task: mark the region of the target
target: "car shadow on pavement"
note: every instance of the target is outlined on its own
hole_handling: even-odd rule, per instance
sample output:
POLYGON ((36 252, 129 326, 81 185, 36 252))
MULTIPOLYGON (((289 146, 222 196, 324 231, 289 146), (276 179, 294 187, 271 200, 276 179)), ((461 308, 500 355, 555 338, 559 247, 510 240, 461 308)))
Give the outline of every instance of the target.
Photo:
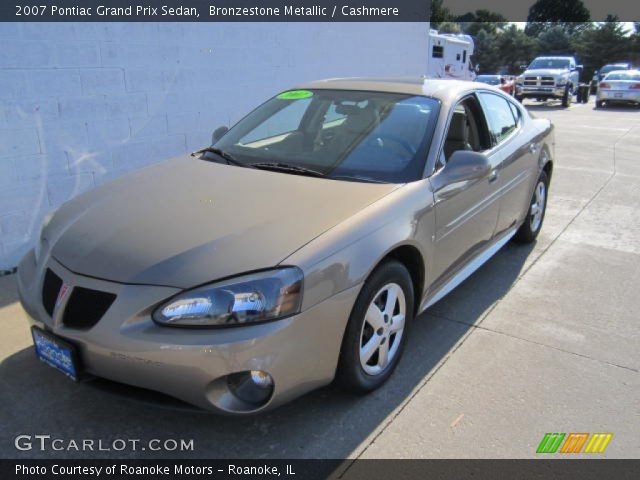
POLYGON ((37 360, 30 346, 11 355, 0 364, 0 403, 5 406, 0 412, 0 424, 2 433, 0 456, 16 458, 80 458, 84 457, 117 458, 342 458, 356 455, 412 396, 419 389, 428 387, 428 380, 448 357, 458 343, 509 290, 520 274, 533 246, 522 246, 510 243, 454 291, 414 321, 405 353, 395 373, 384 387, 369 395, 361 397, 345 393, 332 385, 311 393, 271 412, 246 417, 226 417, 199 411, 161 395, 103 381, 76 384, 37 360), (140 440, 135 451, 130 448, 122 451, 19 451, 14 448, 14 438, 21 434, 43 434, 68 440, 95 439, 110 447, 114 439, 140 440), (193 440, 193 451, 151 451, 141 449, 151 439, 193 440))
POLYGON ((629 105, 617 104, 615 105, 606 105, 603 107, 596 109, 595 105, 593 105, 593 110, 597 110, 599 112, 619 113, 622 112, 636 111, 640 110, 640 105, 629 105))
POLYGON ((524 103, 525 108, 530 111, 553 111, 565 109, 560 102, 554 101, 547 102, 524 103))

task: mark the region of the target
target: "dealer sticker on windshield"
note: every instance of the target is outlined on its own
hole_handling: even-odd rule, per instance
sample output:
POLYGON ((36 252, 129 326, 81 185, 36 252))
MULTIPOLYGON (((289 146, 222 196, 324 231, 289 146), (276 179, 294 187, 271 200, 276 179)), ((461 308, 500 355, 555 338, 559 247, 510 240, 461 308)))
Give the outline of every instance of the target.
POLYGON ((277 96, 278 99, 291 100, 304 99, 313 96, 313 92, 306 90, 294 90, 288 91, 282 93, 277 96))

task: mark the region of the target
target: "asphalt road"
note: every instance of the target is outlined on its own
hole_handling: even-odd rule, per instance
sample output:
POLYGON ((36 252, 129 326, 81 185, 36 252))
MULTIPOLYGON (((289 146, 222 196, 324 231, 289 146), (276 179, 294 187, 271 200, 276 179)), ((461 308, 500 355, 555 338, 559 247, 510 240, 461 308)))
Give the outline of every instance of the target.
POLYGON ((324 388, 268 414, 243 418, 221 417, 190 410, 158 396, 102 384, 74 384, 35 359, 24 314, 18 303, 13 276, 0 279, 0 457, 235 458, 531 458, 545 432, 613 432, 604 458, 639 458, 640 450, 640 111, 633 108, 593 110, 593 96, 589 105, 573 105, 568 111, 556 105, 527 104, 535 115, 551 118, 556 127, 556 164, 545 225, 534 247, 510 244, 447 297, 417 319, 405 355, 392 380, 382 389, 364 398, 347 395, 332 387, 324 388), (193 452, 108 451, 89 453, 15 450, 14 439, 19 434, 45 434, 66 439, 102 439, 107 446, 113 439, 194 439, 193 452))

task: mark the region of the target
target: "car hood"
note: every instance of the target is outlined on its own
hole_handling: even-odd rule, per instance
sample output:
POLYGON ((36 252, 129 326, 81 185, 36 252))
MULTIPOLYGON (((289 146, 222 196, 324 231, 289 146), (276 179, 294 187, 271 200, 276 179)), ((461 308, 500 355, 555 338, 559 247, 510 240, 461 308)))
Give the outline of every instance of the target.
POLYGON ((529 76, 557 76, 563 74, 569 73, 569 70, 565 69, 534 69, 532 70, 526 70, 524 75, 529 76))
POLYGON ((148 284, 187 288, 239 273, 275 266, 292 253, 321 234, 400 186, 396 185, 329 180, 225 165, 183 156, 136 172, 77 197, 60 208, 45 230, 44 237, 50 246, 52 256, 68 269, 80 274, 123 283, 148 284))

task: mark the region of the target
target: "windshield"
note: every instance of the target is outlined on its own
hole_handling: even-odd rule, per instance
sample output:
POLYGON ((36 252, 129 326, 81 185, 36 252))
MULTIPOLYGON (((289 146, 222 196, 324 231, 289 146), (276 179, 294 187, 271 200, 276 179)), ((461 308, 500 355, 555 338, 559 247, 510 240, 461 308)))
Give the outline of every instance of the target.
MULTIPOLYGON (((430 98, 393 93, 319 89, 321 90, 297 90, 285 92, 271 99, 246 116, 216 143, 215 147, 231 155, 240 163, 247 165, 281 164, 315 171, 328 178, 395 183, 404 183, 422 178, 425 160, 439 109, 439 101, 430 98)), ((282 169, 286 173, 304 174, 300 171, 282 169)))
POLYGON ((500 84, 500 77, 495 75, 479 75, 476 79, 477 82, 480 82, 485 83, 491 85, 496 85, 500 84))
POLYGON ((612 80, 635 81, 640 81, 640 72, 616 72, 614 71, 606 76, 604 79, 609 81, 612 80))
POLYGON ((567 59, 537 58, 529 65, 528 69, 568 69, 570 65, 570 61, 567 59))

